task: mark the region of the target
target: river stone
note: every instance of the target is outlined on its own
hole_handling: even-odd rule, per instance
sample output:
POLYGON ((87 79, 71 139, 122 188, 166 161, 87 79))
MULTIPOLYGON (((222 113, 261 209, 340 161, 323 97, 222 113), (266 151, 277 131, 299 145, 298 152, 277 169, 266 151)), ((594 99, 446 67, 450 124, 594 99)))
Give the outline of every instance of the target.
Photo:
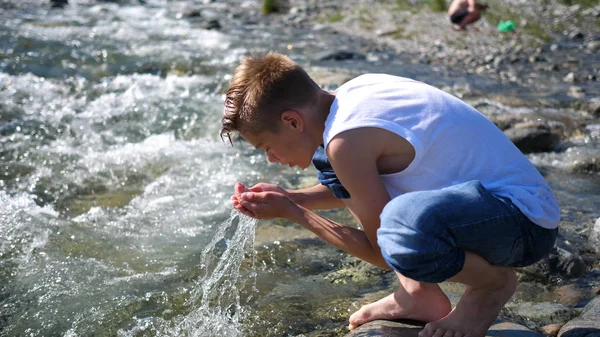
POLYGON ((597 296, 589 302, 584 308, 580 318, 583 318, 595 320, 599 325, 598 327, 600 327, 600 296, 597 296))
POLYGON ((530 266, 519 269, 528 277, 546 282, 551 279, 556 277, 565 278, 575 278, 583 275, 587 268, 586 263, 580 255, 555 246, 547 257, 536 263, 530 266))
POLYGON ((548 152, 554 150, 560 139, 559 135, 555 133, 548 127, 543 125, 531 127, 519 127, 515 126, 503 131, 506 135, 523 153, 542 152, 548 152))
POLYGON ((596 247, 598 253, 599 252, 600 254, 600 216, 595 222, 591 233, 589 239, 594 247, 596 247))
POLYGON ((572 172, 577 172, 596 173, 600 172, 600 155, 595 157, 589 157, 578 160, 573 164, 570 170, 572 172))
POLYGON ((569 284, 557 288, 554 292, 557 297, 557 301, 561 304, 572 307, 577 307, 580 303, 582 307, 588 300, 594 296, 591 289, 582 287, 577 284, 569 284))
MULTIPOLYGON (((386 320, 376 320, 362 325, 345 336, 346 337, 418 337, 418 333, 422 330, 423 324, 415 321, 403 320, 388 321, 386 320)), ((491 326, 486 336, 501 337, 541 337, 544 336, 531 330, 523 326, 509 322, 501 322, 491 326)))
POLYGON ((325 51, 314 54, 314 59, 320 61, 328 61, 332 60, 335 61, 339 61, 353 59, 365 59, 366 57, 358 52, 343 50, 336 50, 332 51, 325 51))
POLYGON ((422 330, 423 324, 415 321, 405 320, 390 321, 386 320, 375 320, 362 325, 345 336, 348 337, 376 337, 374 336, 388 337, 396 336, 403 337, 418 337, 418 333, 422 330))
POLYGON ((597 296, 585 306, 581 315, 577 318, 570 321, 562 327, 558 334, 558 337, 600 337, 600 296, 597 296))
POLYGON ((557 323, 566 323, 577 315, 577 312, 573 309, 558 303, 546 302, 539 303, 525 302, 526 303, 508 304, 505 307, 508 311, 515 315, 533 323, 538 326, 542 326, 557 323))
POLYGON ((551 336, 556 336, 561 328, 562 328, 563 324, 550 324, 542 327, 541 330, 544 334, 551 336))
POLYGON ((590 99, 585 101, 582 105, 582 109, 588 113, 595 117, 600 117, 600 97, 594 97, 590 99))

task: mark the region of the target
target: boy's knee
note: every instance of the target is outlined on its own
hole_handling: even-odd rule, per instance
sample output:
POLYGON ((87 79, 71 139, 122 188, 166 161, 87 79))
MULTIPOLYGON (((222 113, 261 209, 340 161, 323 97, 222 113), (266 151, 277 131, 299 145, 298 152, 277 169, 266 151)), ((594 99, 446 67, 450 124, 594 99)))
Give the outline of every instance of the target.
POLYGON ((462 269, 465 259, 465 254, 463 250, 457 249, 451 249, 450 251, 442 252, 435 254, 430 254, 426 252, 415 252, 403 254, 393 254, 389 255, 382 249, 384 259, 390 267, 404 276, 416 281, 431 283, 441 283, 459 273, 462 269))
POLYGON ((452 276, 462 268, 462 263, 460 259, 460 253, 448 240, 444 227, 440 222, 440 199, 436 197, 436 193, 419 192, 397 197, 388 203, 381 214, 381 224, 377 233, 379 246, 388 265, 405 276, 418 281, 436 283, 441 282, 452 276))
POLYGON ((433 228, 436 224, 438 216, 438 208, 436 205, 436 200, 425 193, 418 192, 407 195, 401 195, 391 200, 384 208, 380 216, 381 228, 391 227, 396 228, 399 226, 403 226, 417 228, 422 232, 427 232, 427 228, 433 228))

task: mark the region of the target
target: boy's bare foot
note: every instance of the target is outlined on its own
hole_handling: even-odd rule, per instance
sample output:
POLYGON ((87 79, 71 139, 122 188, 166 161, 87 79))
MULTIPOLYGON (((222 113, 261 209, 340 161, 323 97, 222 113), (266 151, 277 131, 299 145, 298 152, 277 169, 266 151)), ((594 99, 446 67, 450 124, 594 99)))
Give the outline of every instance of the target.
POLYGON ((517 280, 515 272, 510 269, 504 268, 503 278, 498 280, 497 284, 486 287, 474 288, 468 287, 454 310, 444 318, 427 324, 419 334, 419 337, 448 336, 482 337, 486 335, 487 331, 497 317, 505 303, 508 301, 515 291, 517 280))
POLYGON ((352 330, 365 323, 378 319, 409 319, 427 322, 435 321, 447 315, 451 309, 450 301, 437 284, 424 284, 424 288, 410 294, 402 287, 396 292, 376 302, 364 306, 352 315, 349 320, 349 329, 352 330))
POLYGON ((466 31, 466 29, 465 28, 460 26, 460 25, 455 24, 451 26, 453 27, 452 28, 456 31, 466 31))

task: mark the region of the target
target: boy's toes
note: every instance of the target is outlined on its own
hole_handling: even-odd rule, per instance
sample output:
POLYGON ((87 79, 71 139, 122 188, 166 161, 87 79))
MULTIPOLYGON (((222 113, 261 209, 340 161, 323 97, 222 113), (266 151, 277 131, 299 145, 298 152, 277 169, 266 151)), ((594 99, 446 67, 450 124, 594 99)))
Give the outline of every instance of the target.
POLYGON ((433 337, 452 337, 452 333, 453 334, 450 330, 446 330, 438 328, 439 329, 436 329, 432 336, 433 337))
POLYGON ((430 323, 429 323, 424 326, 424 327, 418 334, 419 337, 446 337, 444 336, 447 331, 448 330, 438 328, 430 323))

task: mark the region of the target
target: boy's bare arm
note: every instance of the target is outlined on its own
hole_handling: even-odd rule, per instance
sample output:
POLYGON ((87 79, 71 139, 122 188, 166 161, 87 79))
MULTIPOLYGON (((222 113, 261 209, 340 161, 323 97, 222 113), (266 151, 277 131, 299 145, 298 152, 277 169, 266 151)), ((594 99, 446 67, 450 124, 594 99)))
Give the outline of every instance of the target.
POLYGON ((281 193, 273 191, 267 191, 265 192, 245 192, 240 194, 238 199, 234 201, 234 205, 241 213, 254 218, 263 219, 285 218, 300 225, 314 233, 329 243, 338 248, 359 258, 385 269, 390 269, 382 258, 380 254, 374 254, 371 245, 364 231, 340 224, 319 215, 301 206, 293 201, 287 196, 281 193))
POLYGON ((307 188, 296 190, 287 190, 289 198, 305 208, 312 210, 318 210, 340 208, 345 207, 343 201, 335 197, 332 191, 324 185, 320 184, 307 188))
POLYGON ((298 205, 286 218, 289 220, 301 225, 332 245, 344 251, 365 261, 384 269, 390 269, 383 259, 378 247, 375 252, 372 246, 364 231, 335 222, 298 205))
POLYGON ((359 249, 368 249, 368 252, 356 252, 370 257, 368 262, 377 261, 376 265, 384 264, 380 249, 377 243, 377 237, 376 233, 380 223, 379 217, 386 204, 390 201, 390 197, 380 177, 377 162, 382 155, 389 139, 389 133, 376 128, 359 128, 343 132, 332 139, 328 144, 327 151, 331 164, 339 179, 348 191, 352 197, 346 203, 363 228, 364 233, 369 245, 359 249))

